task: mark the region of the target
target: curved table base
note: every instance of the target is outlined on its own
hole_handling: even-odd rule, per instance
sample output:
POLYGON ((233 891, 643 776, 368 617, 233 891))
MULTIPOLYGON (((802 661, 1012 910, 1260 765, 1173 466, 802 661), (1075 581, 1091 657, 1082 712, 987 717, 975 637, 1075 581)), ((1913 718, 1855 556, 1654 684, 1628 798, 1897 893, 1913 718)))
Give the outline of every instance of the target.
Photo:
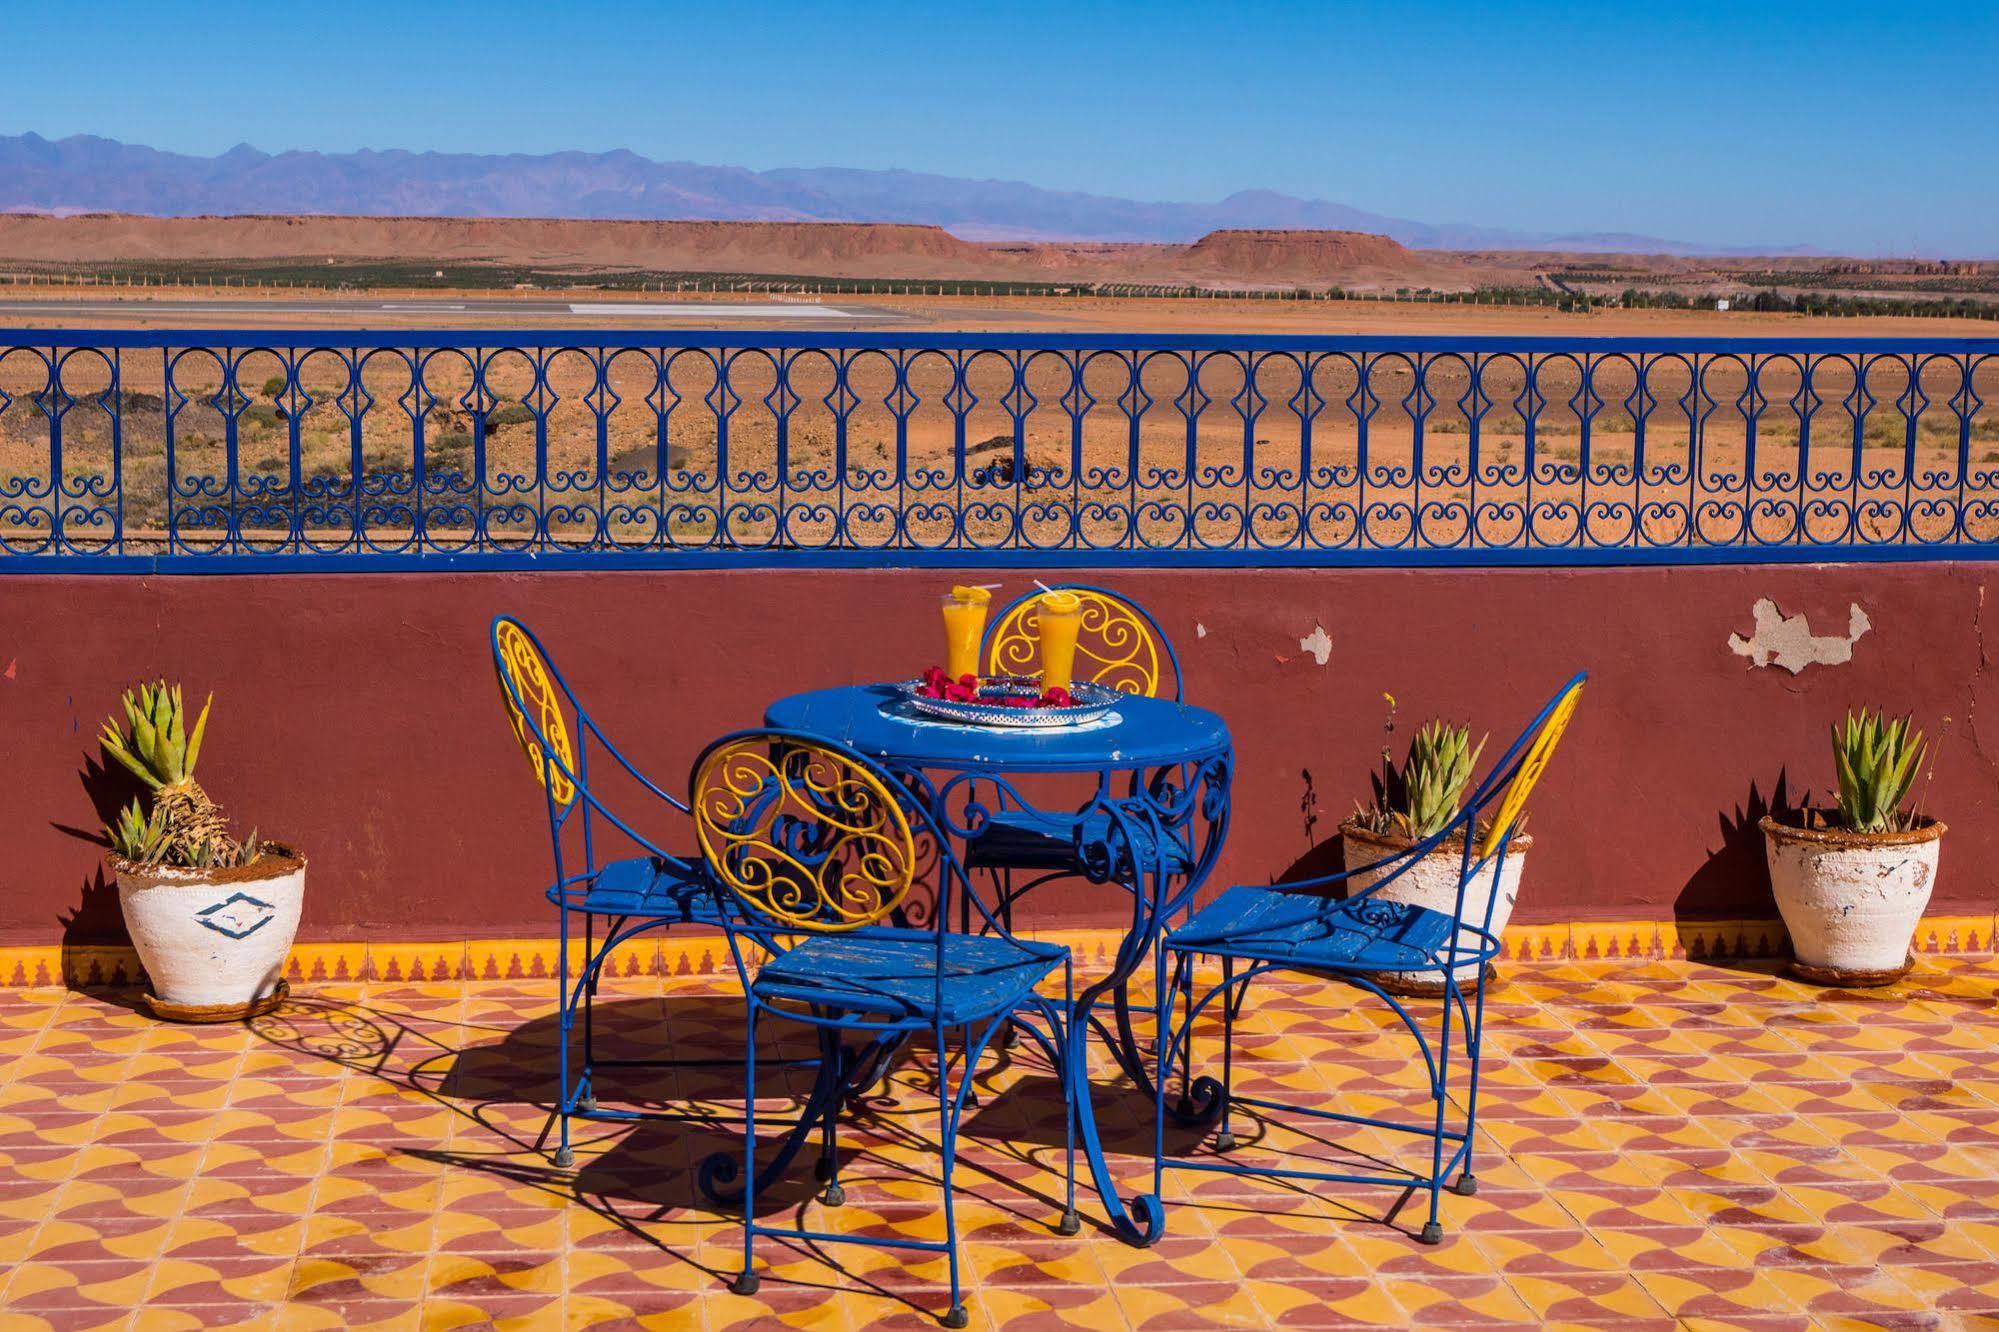
MULTIPOLYGON (((775 1154, 757 1174, 756 1191, 762 1193, 783 1175, 815 1129, 823 1129, 849 1098, 873 1088, 886 1074, 891 1059, 909 1038, 903 1034, 877 1037, 859 1048, 831 1050, 818 1063, 818 1075, 796 1122, 786 1133, 775 1154)), ((742 1173, 740 1153, 732 1149, 711 1154, 701 1162, 695 1179, 702 1194, 719 1207, 740 1207, 747 1191, 738 1183, 742 1173)), ((823 1160, 818 1171, 822 1180, 830 1174, 823 1160)))

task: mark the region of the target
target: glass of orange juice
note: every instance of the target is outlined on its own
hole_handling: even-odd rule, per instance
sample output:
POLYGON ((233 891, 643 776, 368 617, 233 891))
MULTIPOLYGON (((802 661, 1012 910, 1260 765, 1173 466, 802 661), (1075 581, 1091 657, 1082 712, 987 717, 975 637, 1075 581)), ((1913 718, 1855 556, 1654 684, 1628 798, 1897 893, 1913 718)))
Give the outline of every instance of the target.
POLYGON ((944 599, 942 607, 947 646, 945 671, 954 682, 965 676, 979 674, 978 656, 986 624, 991 593, 989 589, 973 586, 954 586, 944 599))
POLYGON ((1042 686, 1044 690, 1069 689, 1073 683, 1073 670, 1081 619, 1081 599, 1073 592, 1054 590, 1043 593, 1037 604, 1037 628, 1042 666, 1042 686))

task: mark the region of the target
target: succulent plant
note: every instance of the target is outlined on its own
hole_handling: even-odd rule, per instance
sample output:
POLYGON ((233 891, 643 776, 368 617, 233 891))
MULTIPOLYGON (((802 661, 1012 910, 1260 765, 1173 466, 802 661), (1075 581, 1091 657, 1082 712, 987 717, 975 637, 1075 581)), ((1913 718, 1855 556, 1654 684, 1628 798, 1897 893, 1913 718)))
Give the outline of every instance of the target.
POLYGON ((104 829, 114 850, 125 859, 142 864, 158 863, 163 858, 165 834, 164 819, 157 810, 150 817, 136 798, 129 806, 119 811, 115 822, 104 829))
POLYGON ((141 683, 121 697, 128 729, 120 729, 116 718, 107 718, 101 738, 104 750, 153 790, 191 779, 198 756, 212 697, 205 703, 190 732, 185 726, 185 711, 179 687, 161 681, 156 684, 141 683))
POLYGON ((1849 711, 1843 723, 1831 727, 1837 782, 1837 811, 1840 822, 1854 832, 1871 833, 1904 830, 1915 820, 1900 808, 1920 766, 1926 749, 1922 732, 1910 733, 1910 717, 1892 720, 1864 709, 1857 715, 1849 711))
POLYGON ((1383 749, 1381 772, 1373 778, 1374 800, 1372 807, 1358 812, 1359 822, 1371 831, 1420 840, 1440 831, 1459 815, 1463 794, 1487 739, 1482 736, 1475 746, 1470 740, 1469 728, 1432 720, 1420 727, 1413 736, 1404 762, 1398 769, 1389 750, 1383 749))
POLYGON ((106 753, 146 785, 151 809, 134 800, 105 831, 115 850, 123 857, 144 864, 167 864, 190 867, 225 867, 250 862, 259 853, 255 835, 243 846, 230 837, 222 811, 193 779, 213 695, 189 728, 180 688, 162 682, 142 683, 122 696, 125 725, 108 717, 99 740, 106 753))

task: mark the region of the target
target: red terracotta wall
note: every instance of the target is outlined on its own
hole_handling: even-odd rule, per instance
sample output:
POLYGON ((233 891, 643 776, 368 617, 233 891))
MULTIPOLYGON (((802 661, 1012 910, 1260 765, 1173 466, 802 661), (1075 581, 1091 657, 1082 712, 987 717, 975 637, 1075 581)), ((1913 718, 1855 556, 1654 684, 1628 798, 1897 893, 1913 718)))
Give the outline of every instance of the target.
MULTIPOLYGON (((757 721, 770 698, 806 687, 907 676, 938 657, 934 590, 958 578, 1026 587, 1025 575, 888 571, 0 578, 0 944, 116 939, 116 894, 104 887, 93 835, 114 792, 89 775, 97 726, 132 679, 161 674, 217 696, 200 777, 238 823, 298 843, 312 859, 303 940, 548 936, 546 829, 540 799, 503 720, 486 650, 488 619, 505 610, 534 626, 611 735, 673 790, 706 738, 757 721)), ((1219 878, 1262 881, 1311 856, 1363 793, 1380 744, 1385 691, 1399 699, 1402 731, 1430 713, 1473 720, 1501 745, 1572 670, 1593 674, 1579 717, 1532 807, 1533 852, 1520 921, 1773 917, 1749 809, 1783 782, 1792 797, 1830 781, 1825 728, 1848 704, 1910 709, 1940 742, 1928 807, 1951 825, 1934 914, 1990 914, 1999 820, 1993 753, 1978 730, 1999 724, 1999 694, 1985 673, 1984 614, 1993 576, 1979 564, 1880 566, 1464 571, 1147 571, 1078 577, 1115 584, 1153 608, 1182 652, 1190 698, 1221 711, 1237 737, 1236 819, 1219 878), (1871 622, 1845 664, 1754 668, 1727 640, 1753 632, 1752 605, 1765 597, 1824 637, 1846 637, 1854 604, 1871 622), (1299 643, 1320 625, 1331 642, 1323 667, 1299 643)), ((662 809, 640 813, 676 846, 688 840, 662 809)), ((1069 917, 1077 925, 1110 920, 1099 896, 1069 917)))

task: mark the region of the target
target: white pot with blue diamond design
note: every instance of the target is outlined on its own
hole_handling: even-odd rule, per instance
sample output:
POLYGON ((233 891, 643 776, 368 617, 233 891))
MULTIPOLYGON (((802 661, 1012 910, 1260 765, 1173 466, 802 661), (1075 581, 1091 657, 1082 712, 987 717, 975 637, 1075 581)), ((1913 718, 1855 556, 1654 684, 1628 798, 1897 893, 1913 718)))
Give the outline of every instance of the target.
POLYGON ((223 869, 198 869, 136 864, 114 854, 106 859, 116 878, 125 922, 151 986, 148 1002, 157 1015, 188 1021, 236 1020, 272 1008, 285 995, 284 968, 300 917, 306 859, 288 848, 266 842, 263 853, 249 865, 223 869))

